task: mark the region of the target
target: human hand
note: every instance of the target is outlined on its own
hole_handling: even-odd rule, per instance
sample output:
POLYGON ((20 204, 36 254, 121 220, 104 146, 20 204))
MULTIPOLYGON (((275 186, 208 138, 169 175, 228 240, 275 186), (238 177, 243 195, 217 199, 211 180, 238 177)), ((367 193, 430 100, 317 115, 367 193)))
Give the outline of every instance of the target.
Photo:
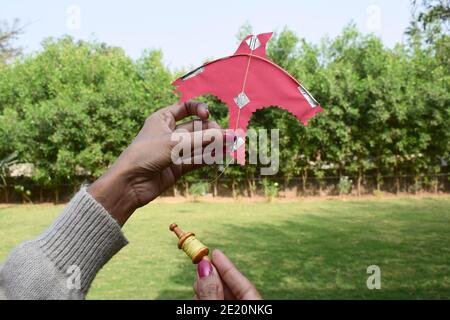
POLYGON ((160 110, 151 115, 145 122, 144 126, 131 144, 120 156, 104 175, 91 185, 87 191, 104 206, 107 210, 122 226, 136 209, 147 204, 156 198, 165 190, 171 186, 184 174, 203 165, 193 161, 209 143, 222 139, 224 133, 216 122, 208 120, 209 114, 206 104, 195 102, 188 102, 182 105, 173 105, 160 110), (172 160, 172 151, 179 142, 174 140, 172 134, 176 131, 184 130, 186 135, 190 135, 189 139, 183 139, 182 143, 186 144, 191 153, 187 155, 183 154, 183 159, 192 159, 191 164, 175 164, 172 160), (193 120, 179 125, 176 122, 190 116, 198 116, 202 122, 201 131, 202 144, 198 146, 194 143, 194 134, 198 138, 199 131, 194 132, 195 126, 193 120))
POLYGON ((230 260, 219 250, 214 250, 212 254, 212 263, 205 258, 199 263, 197 273, 197 278, 194 284, 195 299, 200 300, 258 300, 263 299, 255 287, 246 277, 242 275, 230 260))

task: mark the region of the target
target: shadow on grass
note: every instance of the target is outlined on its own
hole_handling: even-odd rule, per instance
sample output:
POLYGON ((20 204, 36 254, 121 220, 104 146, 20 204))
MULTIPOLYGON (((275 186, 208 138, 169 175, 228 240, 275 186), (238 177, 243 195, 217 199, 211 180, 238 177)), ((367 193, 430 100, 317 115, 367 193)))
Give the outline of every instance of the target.
MULTIPOLYGON (((259 221, 255 214, 255 223, 250 226, 242 226, 231 224, 218 225, 213 232, 209 231, 204 240, 212 248, 220 248, 256 286, 266 299, 450 299, 450 281, 449 252, 441 245, 449 240, 447 227, 433 216, 426 218, 416 215, 413 219, 408 213, 402 216, 401 207, 397 208, 389 207, 386 214, 374 216, 322 215, 300 215, 291 220, 275 224, 259 221), (368 290, 366 283, 368 277, 367 268, 372 265, 379 265, 382 271, 382 290, 368 290)), ((195 276, 192 266, 183 265, 177 274, 171 278, 172 282, 185 288, 191 285, 195 276)), ((180 291, 170 290, 160 292, 158 299, 191 299, 193 291, 184 289, 180 291)), ((361 206, 362 212, 367 212, 365 206, 361 206)))
MULTIPOLYGON (((260 222, 250 226, 222 225, 219 234, 209 234, 208 238, 216 240, 208 241, 210 248, 220 248, 255 285, 266 299, 394 299, 449 298, 448 259, 448 252, 443 257, 440 244, 419 231, 411 234, 409 229, 399 233, 395 226, 363 223, 361 219, 354 222, 348 220, 334 223, 332 219, 311 215, 304 215, 301 222, 291 221, 275 225, 260 222), (366 282, 369 275, 366 271, 369 265, 379 265, 382 271, 382 290, 368 290, 366 282)), ((195 275, 193 265, 181 264, 177 273, 170 280, 174 285, 184 289, 161 291, 157 299, 192 299, 193 293, 191 288, 195 275)))

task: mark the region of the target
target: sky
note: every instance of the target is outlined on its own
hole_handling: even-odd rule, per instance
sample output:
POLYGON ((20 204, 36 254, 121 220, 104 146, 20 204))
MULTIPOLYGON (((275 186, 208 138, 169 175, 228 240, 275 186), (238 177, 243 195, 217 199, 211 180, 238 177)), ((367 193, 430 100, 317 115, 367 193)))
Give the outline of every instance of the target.
POLYGON ((0 20, 11 21, 17 17, 26 28, 24 33, 16 43, 27 53, 40 50, 42 40, 47 37, 58 37, 67 34, 79 39, 100 41, 112 45, 122 47, 129 56, 135 59, 141 55, 144 49, 161 49, 164 54, 164 61, 171 69, 199 66, 205 59, 219 58, 233 53, 237 47, 237 32, 244 23, 249 22, 252 26, 255 33, 281 30, 287 27, 308 41, 317 43, 325 36, 335 37, 352 20, 363 33, 374 33, 382 38, 386 46, 392 47, 396 43, 401 42, 410 18, 410 0, 309 0, 230 0, 226 1, 210 0, 193 0, 189 1, 173 0, 159 1, 129 0, 125 1, 113 0, 42 0, 38 1, 26 0, 1 0, 0 9, 0 20))

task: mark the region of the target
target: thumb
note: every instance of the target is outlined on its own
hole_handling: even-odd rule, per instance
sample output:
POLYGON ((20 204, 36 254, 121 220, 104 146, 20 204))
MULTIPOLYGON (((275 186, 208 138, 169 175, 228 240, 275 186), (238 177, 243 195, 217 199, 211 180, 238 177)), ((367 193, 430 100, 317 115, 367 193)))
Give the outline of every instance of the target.
POLYGON ((195 298, 199 300, 223 300, 224 298, 223 288, 221 280, 217 271, 215 268, 207 258, 205 258, 198 264, 197 271, 197 279, 194 285, 195 298))

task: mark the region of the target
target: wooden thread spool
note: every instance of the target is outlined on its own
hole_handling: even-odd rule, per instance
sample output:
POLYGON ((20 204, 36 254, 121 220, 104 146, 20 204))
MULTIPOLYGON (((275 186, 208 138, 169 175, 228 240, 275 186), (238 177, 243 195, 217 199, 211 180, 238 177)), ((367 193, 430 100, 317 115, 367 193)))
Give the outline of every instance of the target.
POLYGON ((194 233, 190 232, 185 232, 177 226, 178 225, 174 223, 170 225, 169 229, 176 234, 179 240, 178 243, 178 248, 183 250, 192 260, 193 264, 198 264, 203 258, 208 255, 209 251, 208 247, 207 247, 196 238, 194 233))

